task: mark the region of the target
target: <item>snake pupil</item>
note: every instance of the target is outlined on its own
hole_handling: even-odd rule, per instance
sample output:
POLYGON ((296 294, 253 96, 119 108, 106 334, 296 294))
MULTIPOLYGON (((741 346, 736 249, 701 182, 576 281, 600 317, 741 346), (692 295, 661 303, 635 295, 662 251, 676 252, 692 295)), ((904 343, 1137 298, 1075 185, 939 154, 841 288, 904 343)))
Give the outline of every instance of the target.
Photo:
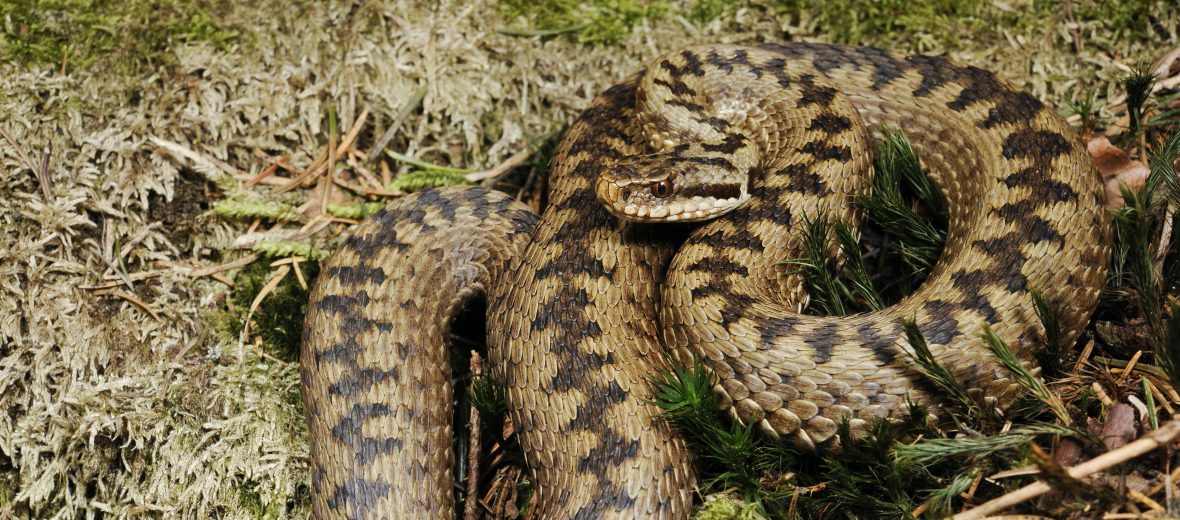
POLYGON ((670 180, 664 180, 651 186, 651 191, 654 196, 658 198, 666 198, 671 194, 673 185, 670 180))

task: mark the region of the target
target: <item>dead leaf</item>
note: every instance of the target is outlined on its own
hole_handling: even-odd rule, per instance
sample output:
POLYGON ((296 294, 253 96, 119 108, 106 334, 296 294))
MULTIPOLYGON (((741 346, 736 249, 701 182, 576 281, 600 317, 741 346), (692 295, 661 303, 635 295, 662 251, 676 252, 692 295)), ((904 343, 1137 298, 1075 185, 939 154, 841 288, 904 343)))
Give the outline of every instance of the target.
POLYGON ((1086 146, 1096 164, 1106 187, 1107 197, 1107 204, 1113 208, 1123 207, 1124 203, 1121 191, 1120 185, 1124 184, 1134 192, 1142 187, 1150 170, 1142 162, 1132 159, 1122 150, 1115 146, 1104 135, 1090 140, 1086 146))
POLYGON ((1162 79, 1180 75, 1180 45, 1178 45, 1153 62, 1150 67, 1150 71, 1162 79))
POLYGON ((1117 449, 1129 443, 1136 438, 1135 411, 1131 406, 1124 403, 1118 403, 1108 411, 1107 420, 1099 436, 1108 451, 1117 449))

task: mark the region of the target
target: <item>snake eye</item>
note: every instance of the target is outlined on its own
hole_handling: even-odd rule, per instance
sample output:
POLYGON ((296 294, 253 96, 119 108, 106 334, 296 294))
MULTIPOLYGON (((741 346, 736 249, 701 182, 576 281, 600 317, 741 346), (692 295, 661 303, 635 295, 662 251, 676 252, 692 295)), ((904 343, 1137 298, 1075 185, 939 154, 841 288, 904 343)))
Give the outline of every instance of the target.
POLYGON ((665 198, 671 195, 673 187, 672 181, 668 180, 663 180, 663 181, 656 183, 651 186, 651 191, 652 195, 658 198, 665 198))

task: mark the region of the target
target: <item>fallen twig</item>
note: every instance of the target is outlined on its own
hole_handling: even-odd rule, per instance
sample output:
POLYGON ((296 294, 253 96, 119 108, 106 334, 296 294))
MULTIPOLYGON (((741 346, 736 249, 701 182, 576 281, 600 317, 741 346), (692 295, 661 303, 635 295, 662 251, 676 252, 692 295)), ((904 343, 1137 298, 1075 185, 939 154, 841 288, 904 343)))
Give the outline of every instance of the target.
POLYGON ((533 147, 527 146, 526 148, 518 152, 499 164, 487 170, 466 174, 465 177, 469 182, 477 182, 489 179, 495 179, 503 175, 513 168, 524 162, 533 152, 533 147))
POLYGON ((246 180, 243 185, 244 188, 249 188, 257 184, 276 172, 278 170, 280 162, 283 162, 289 159, 289 153, 280 159, 272 162, 269 166, 256 175, 246 180))
POLYGON ((317 177, 328 168, 329 146, 325 147, 312 163, 312 165, 306 170, 292 178, 288 184, 279 188, 278 192, 281 193, 292 190, 308 181, 317 177))
MULTIPOLYGON (((1080 479, 1128 461, 1172 442, 1180 435, 1180 421, 1172 421, 1163 425, 1158 429, 1118 449, 1111 451, 1068 469, 1067 473, 1071 478, 1080 479)), ((1052 488, 1046 482, 1036 482, 987 502, 967 511, 954 516, 952 520, 972 520, 981 519, 991 514, 1016 505, 1049 492, 1052 488)))
POLYGON ((344 137, 340 142, 336 150, 336 155, 338 160, 346 155, 347 151, 351 149, 364 125, 367 121, 370 110, 368 106, 362 108, 361 114, 357 118, 352 126, 346 133, 344 137))
MULTIPOLYGON (((475 520, 479 518, 477 494, 479 486, 479 467, 481 451, 481 437, 480 414, 478 409, 473 404, 470 408, 469 421, 467 493, 464 510, 464 520, 475 520)), ((482 363, 480 355, 474 350, 471 354, 470 365, 472 386, 482 373, 482 363)))
POLYGON ((145 311, 157 321, 160 321, 160 316, 154 311, 144 302, 133 295, 125 291, 117 289, 113 289, 102 294, 115 296, 125 300, 135 305, 145 311))

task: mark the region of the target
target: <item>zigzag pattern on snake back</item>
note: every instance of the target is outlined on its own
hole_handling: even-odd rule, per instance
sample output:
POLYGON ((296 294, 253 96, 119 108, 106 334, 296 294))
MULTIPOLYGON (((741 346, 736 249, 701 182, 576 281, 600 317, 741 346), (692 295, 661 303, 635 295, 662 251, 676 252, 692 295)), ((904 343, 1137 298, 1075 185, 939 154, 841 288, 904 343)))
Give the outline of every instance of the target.
POLYGON ((648 403, 650 376, 668 364, 664 342, 680 357, 708 358, 721 379, 715 391, 735 416, 806 447, 836 446, 835 422, 847 416, 856 422, 900 411, 905 393, 923 402, 933 399, 906 361, 899 320, 914 317, 943 365, 1002 404, 1014 387, 982 348, 978 333, 987 322, 1024 357, 1043 334, 1028 293, 1037 288, 1058 309, 1066 343, 1075 339, 1092 311, 1106 276, 1109 228, 1094 167, 1070 128, 1042 104, 983 70, 925 56, 898 57, 875 49, 795 44, 754 48, 708 45, 660 57, 646 73, 607 90, 567 131, 552 164, 550 202, 523 254, 515 255, 532 220, 519 209, 483 190, 446 190, 409 198, 371 221, 327 263, 309 307, 304 346, 304 392, 312 436, 315 516, 362 517, 451 516, 449 466, 435 453, 449 453, 449 387, 428 372, 446 372, 445 328, 461 300, 488 286, 489 363, 507 391, 510 412, 537 489, 529 514, 543 518, 684 517, 690 509, 694 479, 685 448, 648 403), (798 315, 799 285, 777 262, 797 255, 800 220, 824 210, 856 216, 846 204, 863 185, 865 133, 887 124, 902 126, 948 203, 951 227, 941 260, 918 292, 885 311, 838 319, 798 315), (704 195, 725 199, 750 194, 747 204, 696 231, 671 262, 677 234, 657 225, 624 224, 622 218, 704 211, 704 195), (667 207, 601 206, 628 190, 594 185, 627 169, 636 174, 667 207), (688 170, 747 169, 754 177, 746 188, 709 188, 688 179, 688 170), (661 157, 679 165, 673 184, 652 177, 661 157))

